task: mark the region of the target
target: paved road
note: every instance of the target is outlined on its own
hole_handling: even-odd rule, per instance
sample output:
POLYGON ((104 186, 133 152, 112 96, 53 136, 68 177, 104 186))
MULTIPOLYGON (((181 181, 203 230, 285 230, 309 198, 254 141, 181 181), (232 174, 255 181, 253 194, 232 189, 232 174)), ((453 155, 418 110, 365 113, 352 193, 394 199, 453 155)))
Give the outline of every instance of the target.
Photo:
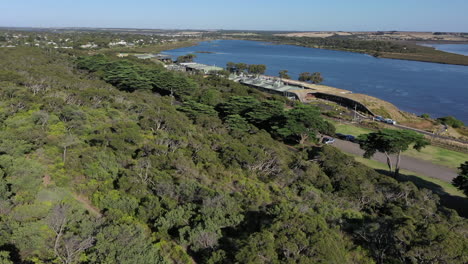
MULTIPOLYGON (((422 160, 407 156, 403 155, 400 164, 400 168, 425 175, 430 177, 435 178, 442 180, 446 182, 451 182, 453 178, 457 176, 457 170, 434 164, 427 161, 422 160)), ((333 145, 338 148, 345 152, 361 156, 363 155, 364 151, 360 149, 358 144, 347 141, 337 139, 333 145)), ((386 165, 386 156, 382 153, 376 153, 372 159, 383 163, 386 165)))

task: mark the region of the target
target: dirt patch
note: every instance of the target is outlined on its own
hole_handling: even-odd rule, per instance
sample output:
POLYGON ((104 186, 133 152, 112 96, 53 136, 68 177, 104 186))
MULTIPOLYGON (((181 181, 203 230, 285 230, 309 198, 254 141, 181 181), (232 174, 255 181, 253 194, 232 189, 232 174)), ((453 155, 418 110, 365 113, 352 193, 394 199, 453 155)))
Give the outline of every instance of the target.
POLYGON ((445 132, 448 136, 456 138, 462 138, 465 137, 461 134, 460 134, 458 130, 452 127, 448 127, 447 131, 445 132))
POLYGON ((46 187, 52 184, 51 176, 49 174, 45 174, 43 177, 43 186, 46 187))
POLYGON ((89 199, 81 195, 75 194, 73 194, 73 197, 78 201, 90 212, 94 215, 98 217, 102 217, 100 210, 92 205, 91 201, 89 201, 89 199))
POLYGON ((420 121, 408 122, 403 122, 400 124, 407 126, 413 127, 414 128, 428 131, 433 132, 438 131, 439 128, 440 130, 440 125, 436 125, 432 122, 428 120, 418 120, 420 121))

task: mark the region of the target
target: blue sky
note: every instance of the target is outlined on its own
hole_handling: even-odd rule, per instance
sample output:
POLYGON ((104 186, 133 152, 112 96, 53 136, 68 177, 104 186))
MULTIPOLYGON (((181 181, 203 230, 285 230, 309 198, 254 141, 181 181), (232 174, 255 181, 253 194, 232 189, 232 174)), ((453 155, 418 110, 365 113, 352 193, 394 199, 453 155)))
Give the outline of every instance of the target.
POLYGON ((0 0, 0 26, 39 27, 116 27, 139 28, 191 29, 293 30, 302 31, 340 30, 347 31, 401 30, 410 31, 457 31, 468 32, 468 0, 298 0, 237 0, 233 1, 211 0, 137 0, 130 1, 113 0, 0 0))

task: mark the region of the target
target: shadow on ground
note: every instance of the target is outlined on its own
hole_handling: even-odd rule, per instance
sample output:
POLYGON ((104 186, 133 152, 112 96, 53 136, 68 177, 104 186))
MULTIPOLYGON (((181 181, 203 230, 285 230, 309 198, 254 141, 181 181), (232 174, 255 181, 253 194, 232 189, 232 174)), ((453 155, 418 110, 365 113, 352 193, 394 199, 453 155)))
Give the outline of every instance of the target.
MULTIPOLYGON (((443 189, 440 185, 433 183, 412 175, 400 174, 400 176, 396 179, 401 182, 406 182, 410 181, 420 188, 425 188, 430 190, 439 195, 441 205, 446 207, 457 211, 459 215, 468 218, 468 198, 464 197, 456 196, 449 194, 443 190, 443 189)), ((376 169, 377 172, 391 177, 394 176, 387 171, 376 169)))

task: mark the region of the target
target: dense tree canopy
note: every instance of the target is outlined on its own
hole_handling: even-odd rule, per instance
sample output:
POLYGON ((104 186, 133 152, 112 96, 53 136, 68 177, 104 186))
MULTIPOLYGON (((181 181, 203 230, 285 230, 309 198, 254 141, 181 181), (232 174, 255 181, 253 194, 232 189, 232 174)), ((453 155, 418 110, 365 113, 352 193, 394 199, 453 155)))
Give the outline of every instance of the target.
POLYGON ((154 65, 150 68, 142 65, 138 65, 134 62, 127 60, 123 60, 113 61, 106 57, 101 55, 82 57, 78 58, 77 64, 78 68, 96 72, 107 82, 122 90, 131 92, 137 90, 151 90, 165 94, 174 94, 179 97, 188 96, 192 95, 195 91, 197 84, 192 80, 182 75, 176 74, 165 70, 159 65, 154 65))
POLYGON ((317 108, 309 105, 300 105, 287 112, 284 117, 284 125, 280 125, 277 129, 278 134, 285 138, 290 138, 296 141, 300 144, 302 144, 309 138, 313 138, 319 133, 331 135, 334 135, 335 130, 333 126, 322 118, 317 108))
POLYGON ((0 51, 0 72, 15 72, 18 76, 0 75, 0 262, 5 263, 457 263, 468 263, 466 230, 468 223, 455 212, 442 206, 434 193, 380 174, 330 146, 296 145, 308 138, 311 143, 319 133, 334 133, 333 127, 321 117, 317 109, 309 105, 291 104, 287 108, 282 100, 217 76, 206 77, 166 71, 156 63, 103 56, 83 56, 76 60, 66 53, 30 48, 19 48, 0 51))

